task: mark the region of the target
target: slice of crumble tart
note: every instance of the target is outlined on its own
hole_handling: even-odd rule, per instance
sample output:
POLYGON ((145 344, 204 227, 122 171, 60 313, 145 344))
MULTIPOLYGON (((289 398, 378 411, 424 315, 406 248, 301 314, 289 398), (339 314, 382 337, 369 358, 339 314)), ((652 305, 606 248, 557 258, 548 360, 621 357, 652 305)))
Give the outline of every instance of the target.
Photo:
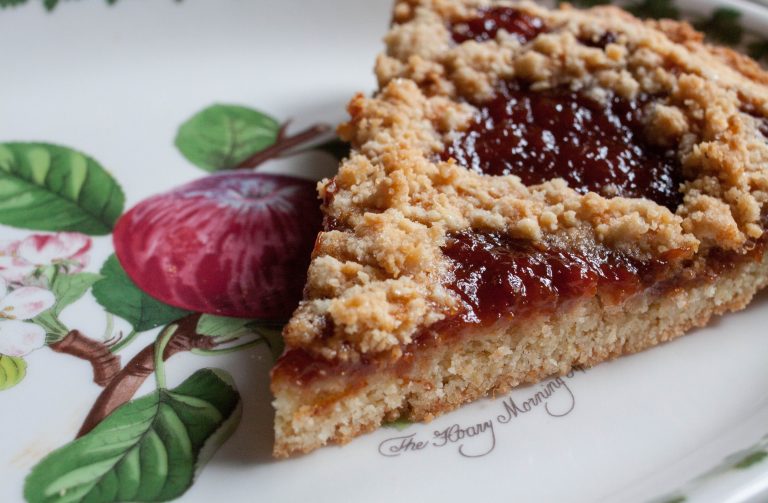
POLYGON ((372 97, 356 96, 349 105, 350 119, 339 131, 353 148, 334 179, 319 183, 326 223, 315 245, 305 297, 283 332, 287 348, 272 372, 277 456, 310 451, 329 442, 343 442, 398 417, 424 421, 471 400, 647 348, 679 336, 715 315, 743 308, 768 281, 765 230, 768 210, 768 76, 751 60, 726 49, 710 46, 687 23, 639 20, 615 7, 548 10, 531 3, 488 2, 481 0, 402 0, 396 4, 386 52, 375 64, 380 90, 372 97))

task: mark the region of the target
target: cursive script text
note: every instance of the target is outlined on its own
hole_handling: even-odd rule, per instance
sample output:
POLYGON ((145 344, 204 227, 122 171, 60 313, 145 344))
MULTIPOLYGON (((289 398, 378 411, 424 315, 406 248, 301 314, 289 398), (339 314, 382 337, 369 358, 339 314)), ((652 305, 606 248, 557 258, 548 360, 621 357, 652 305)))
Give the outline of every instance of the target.
POLYGON ((482 436, 485 432, 490 432, 484 436, 488 439, 483 447, 477 448, 474 442, 475 448, 466 450, 467 445, 465 441, 461 443, 458 450, 459 454, 466 457, 481 457, 486 455, 494 449, 495 445, 495 434, 492 420, 488 420, 478 424, 464 428, 457 424, 454 424, 442 430, 438 430, 434 432, 434 438, 432 445, 436 447, 443 447, 450 443, 460 442, 464 440, 482 436))

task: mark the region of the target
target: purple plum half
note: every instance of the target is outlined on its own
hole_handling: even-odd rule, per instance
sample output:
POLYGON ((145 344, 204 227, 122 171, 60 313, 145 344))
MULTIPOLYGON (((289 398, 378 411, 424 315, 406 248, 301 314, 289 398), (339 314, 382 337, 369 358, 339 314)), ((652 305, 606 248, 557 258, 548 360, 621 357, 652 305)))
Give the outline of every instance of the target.
POLYGON ((117 257, 130 278, 146 293, 168 304, 193 311, 225 316, 273 319, 287 319, 300 300, 312 249, 321 224, 321 216, 314 183, 293 177, 249 172, 230 172, 209 176, 147 199, 135 206, 118 221, 113 234, 117 257))

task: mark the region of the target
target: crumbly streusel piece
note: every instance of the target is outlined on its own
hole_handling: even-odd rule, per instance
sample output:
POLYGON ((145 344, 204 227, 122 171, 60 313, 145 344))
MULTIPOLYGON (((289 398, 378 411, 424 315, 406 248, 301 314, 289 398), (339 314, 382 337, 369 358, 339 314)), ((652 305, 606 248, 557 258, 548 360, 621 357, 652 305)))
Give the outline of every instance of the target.
POLYGON ((643 22, 614 7, 548 10, 534 4, 469 0, 403 0, 396 3, 393 26, 385 39, 387 50, 375 63, 380 89, 373 97, 356 96, 349 104, 350 120, 338 129, 353 148, 335 178, 318 184, 327 224, 315 247, 304 299, 283 332, 288 350, 272 374, 277 410, 277 455, 309 450, 328 441, 347 439, 401 413, 420 420, 491 391, 645 348, 705 322, 712 314, 743 307, 766 279, 763 251, 768 179, 768 77, 748 58, 708 45, 688 25, 667 20, 643 22), (496 371, 481 381, 466 371, 445 396, 435 392, 450 381, 448 355, 457 351, 496 371), (338 412, 350 405, 368 407, 368 416, 338 412), (556 333, 571 345, 560 348, 556 333), (370 387, 380 380, 387 392, 370 387))

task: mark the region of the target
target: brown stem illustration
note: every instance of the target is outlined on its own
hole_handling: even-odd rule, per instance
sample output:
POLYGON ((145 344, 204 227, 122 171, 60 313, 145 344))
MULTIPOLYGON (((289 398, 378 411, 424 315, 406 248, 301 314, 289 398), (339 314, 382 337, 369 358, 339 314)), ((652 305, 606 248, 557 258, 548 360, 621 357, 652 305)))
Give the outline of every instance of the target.
POLYGON ((52 350, 57 352, 71 355, 80 359, 88 361, 91 365, 93 370, 93 378, 95 383, 101 386, 107 386, 110 382, 121 369, 120 357, 110 352, 108 346, 103 343, 85 336, 77 330, 71 330, 63 339, 55 343, 48 345, 52 350))
MULTIPOLYGON (((118 407, 131 399, 142 384, 154 371, 154 342, 143 349, 132 359, 125 366, 111 381, 96 400, 77 435, 78 438, 88 433, 105 418, 118 407)), ((165 349, 162 359, 166 360, 176 354, 196 348, 203 349, 211 349, 215 344, 213 338, 197 334, 196 328, 200 314, 192 314, 176 322, 178 327, 165 349)))
MULTIPOLYGON (((121 369, 119 357, 110 352, 107 346, 97 341, 92 340, 73 330, 62 340, 49 346, 55 351, 70 354, 89 361, 94 368, 94 379, 98 384, 105 386, 93 405, 77 434, 78 438, 88 433, 117 408, 132 399, 139 388, 154 371, 154 342, 144 348, 121 369)), ((238 165, 237 169, 254 168, 267 161, 286 153, 293 148, 332 131, 331 125, 323 124, 313 125, 291 136, 286 135, 289 120, 281 126, 275 143, 269 147, 252 155, 238 165)), ((167 360, 175 354, 193 349, 212 349, 216 344, 213 338, 197 334, 196 329, 200 314, 192 314, 177 321, 178 328, 169 341, 163 353, 163 360, 167 360)))
POLYGON ((287 151, 301 144, 314 139, 324 134, 328 133, 332 130, 331 126, 324 124, 319 124, 311 126, 292 136, 286 136, 285 132, 289 122, 285 122, 281 127, 276 142, 272 145, 260 151, 253 154, 238 165, 236 169, 247 169, 254 168, 267 161, 274 158, 287 151))

